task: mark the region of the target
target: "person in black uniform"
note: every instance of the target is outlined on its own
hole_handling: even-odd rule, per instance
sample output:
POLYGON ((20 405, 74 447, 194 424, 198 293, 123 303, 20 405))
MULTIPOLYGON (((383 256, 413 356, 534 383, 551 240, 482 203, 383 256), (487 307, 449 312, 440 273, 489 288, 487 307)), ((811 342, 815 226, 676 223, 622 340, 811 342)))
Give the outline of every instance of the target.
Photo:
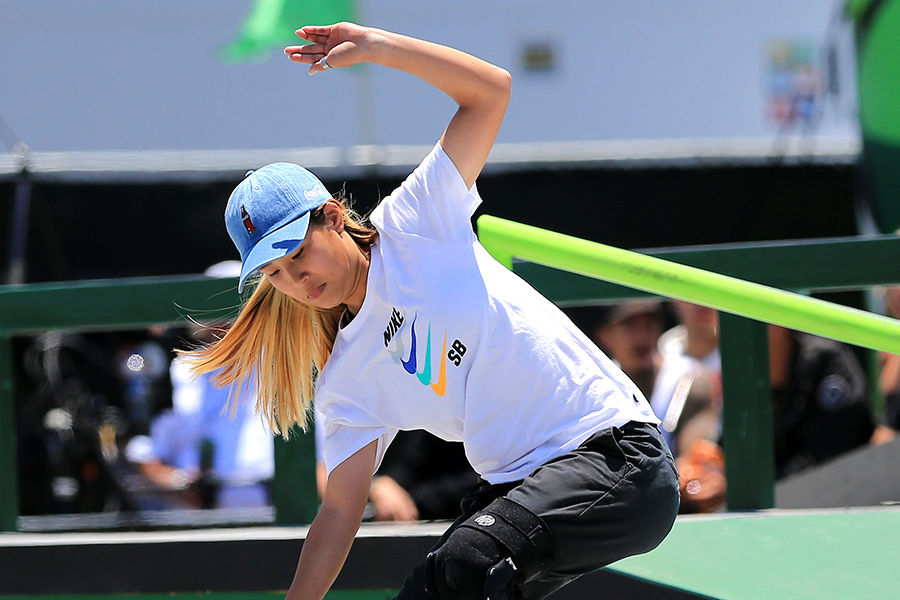
POLYGON ((835 341, 770 325, 770 366, 775 434, 776 477, 780 478, 806 469, 868 442, 875 428, 871 413, 866 379, 864 370, 850 348, 835 341))

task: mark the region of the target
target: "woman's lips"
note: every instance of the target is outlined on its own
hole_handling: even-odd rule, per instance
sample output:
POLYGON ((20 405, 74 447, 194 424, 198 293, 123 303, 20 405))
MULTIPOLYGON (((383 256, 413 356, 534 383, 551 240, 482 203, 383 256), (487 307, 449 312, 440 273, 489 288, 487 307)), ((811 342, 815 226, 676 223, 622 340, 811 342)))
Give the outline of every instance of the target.
POLYGON ((312 289, 308 294, 308 298, 311 300, 315 300, 320 297, 324 290, 326 284, 323 283, 318 286, 312 289))

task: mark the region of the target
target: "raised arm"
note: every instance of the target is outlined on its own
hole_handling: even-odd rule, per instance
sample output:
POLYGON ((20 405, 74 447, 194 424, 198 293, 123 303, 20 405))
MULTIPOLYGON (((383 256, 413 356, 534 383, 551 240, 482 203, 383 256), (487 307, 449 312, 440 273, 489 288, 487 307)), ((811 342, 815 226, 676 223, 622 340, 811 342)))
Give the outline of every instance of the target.
POLYGON ((373 442, 333 469, 326 488, 322 504, 310 528, 302 549, 296 572, 286 600, 321 600, 340 572, 362 520, 374 468, 377 442, 373 442))
POLYGON ((468 187, 472 186, 483 168, 500 127, 508 104, 510 92, 510 75, 506 70, 449 47, 377 29, 345 23, 329 26, 307 26, 297 31, 297 35, 312 44, 286 47, 285 52, 293 61, 310 65, 310 75, 332 68, 346 68, 362 62, 369 62, 403 71, 418 77, 449 95, 460 106, 441 138, 441 145, 461 174, 468 187), (327 68, 321 61, 326 58, 327 68))

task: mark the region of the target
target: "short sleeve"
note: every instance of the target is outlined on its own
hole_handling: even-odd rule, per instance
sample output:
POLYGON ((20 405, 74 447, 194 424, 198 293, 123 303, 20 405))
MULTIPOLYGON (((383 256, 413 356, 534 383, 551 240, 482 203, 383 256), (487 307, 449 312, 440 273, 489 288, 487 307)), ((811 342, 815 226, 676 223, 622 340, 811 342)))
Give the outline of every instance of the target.
POLYGON ((470 244, 474 237, 471 218, 481 201, 475 186, 468 190, 457 168, 438 143, 421 163, 393 193, 382 201, 372 214, 371 219, 376 228, 389 234, 393 231, 411 234, 446 243, 470 244))
POLYGON ((396 435, 397 429, 378 427, 358 427, 339 425, 326 421, 323 427, 324 433, 322 440, 322 454, 328 474, 337 466, 374 441, 378 441, 374 470, 377 470, 380 466, 387 448, 396 435))

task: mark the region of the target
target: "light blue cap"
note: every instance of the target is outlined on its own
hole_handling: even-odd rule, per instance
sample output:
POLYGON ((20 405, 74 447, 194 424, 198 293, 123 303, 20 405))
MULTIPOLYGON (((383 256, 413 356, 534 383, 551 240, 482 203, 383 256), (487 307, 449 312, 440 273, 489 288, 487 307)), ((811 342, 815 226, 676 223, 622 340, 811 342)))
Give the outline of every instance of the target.
POLYGON ((274 163, 248 173, 231 194, 225 212, 225 222, 228 233, 240 253, 242 263, 238 291, 242 292, 247 277, 264 265, 285 255, 298 247, 306 235, 309 222, 309 212, 333 198, 318 178, 302 167, 288 163, 274 163))

